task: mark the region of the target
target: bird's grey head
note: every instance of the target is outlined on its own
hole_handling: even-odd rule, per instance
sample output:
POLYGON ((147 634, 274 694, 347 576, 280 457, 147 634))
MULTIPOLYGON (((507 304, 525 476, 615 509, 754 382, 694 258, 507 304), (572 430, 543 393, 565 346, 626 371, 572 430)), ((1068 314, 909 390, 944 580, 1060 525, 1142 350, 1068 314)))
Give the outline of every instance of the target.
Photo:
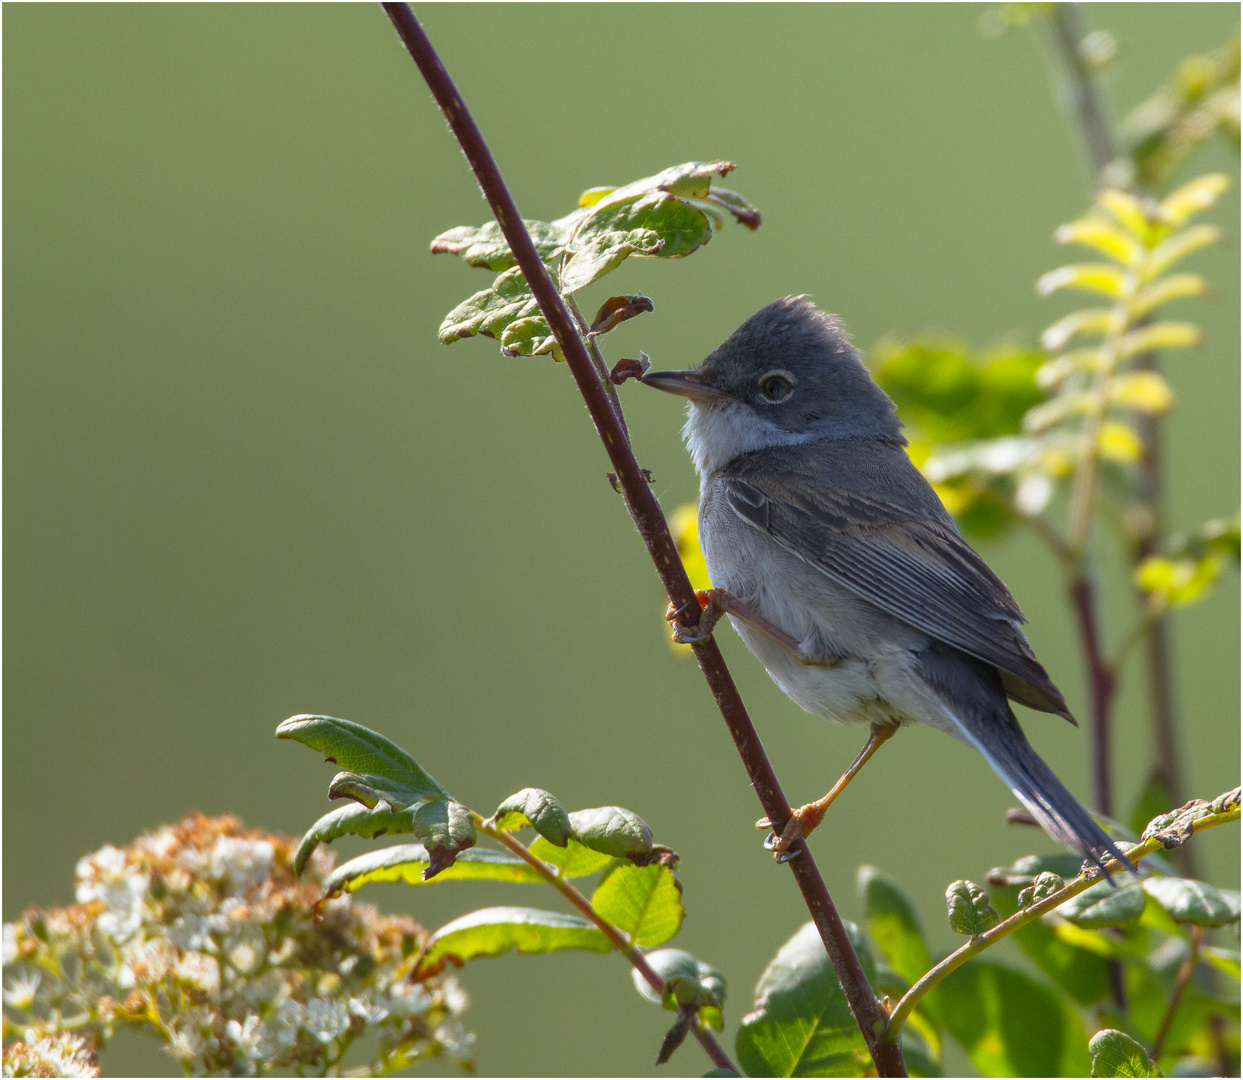
POLYGON ((644 383, 691 399, 684 435, 699 473, 707 476, 741 454, 764 448, 834 438, 867 438, 903 442, 893 403, 873 381, 837 318, 816 309, 808 296, 779 299, 750 318, 694 370, 650 372, 643 378, 644 383))

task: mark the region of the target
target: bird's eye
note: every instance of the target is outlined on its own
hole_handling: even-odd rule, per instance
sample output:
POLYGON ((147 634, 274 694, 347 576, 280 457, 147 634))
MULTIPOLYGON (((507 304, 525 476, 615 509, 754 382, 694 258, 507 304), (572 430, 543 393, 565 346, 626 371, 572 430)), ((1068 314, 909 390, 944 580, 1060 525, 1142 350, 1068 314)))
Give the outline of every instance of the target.
POLYGON ((771 403, 780 403, 789 398, 793 391, 793 377, 788 372, 780 371, 772 371, 762 376, 758 384, 760 394, 767 401, 771 403))

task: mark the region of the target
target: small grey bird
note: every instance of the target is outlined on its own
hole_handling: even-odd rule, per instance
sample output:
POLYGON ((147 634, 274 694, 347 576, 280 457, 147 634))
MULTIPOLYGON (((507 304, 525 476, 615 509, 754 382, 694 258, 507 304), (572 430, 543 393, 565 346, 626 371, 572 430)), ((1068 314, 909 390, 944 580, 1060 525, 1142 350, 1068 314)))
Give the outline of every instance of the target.
POLYGON ((1100 866, 1109 855, 1129 866, 1117 847, 1030 746, 1006 699, 1073 720, 1063 696, 1036 658, 1020 626, 1025 617, 1003 583, 965 542, 934 491, 908 459, 894 403, 872 380, 837 319, 800 296, 775 301, 752 317, 694 370, 648 372, 643 383, 690 399, 684 436, 701 483, 698 532, 714 589, 700 596, 705 609, 697 632, 675 625, 679 640, 701 640, 724 613, 779 687, 803 709, 841 723, 870 725, 871 736, 855 763, 824 798, 800 808, 780 836, 770 835, 767 845, 783 860, 796 840, 818 826, 828 806, 877 748, 903 724, 924 722, 977 749, 1049 835, 1100 866))

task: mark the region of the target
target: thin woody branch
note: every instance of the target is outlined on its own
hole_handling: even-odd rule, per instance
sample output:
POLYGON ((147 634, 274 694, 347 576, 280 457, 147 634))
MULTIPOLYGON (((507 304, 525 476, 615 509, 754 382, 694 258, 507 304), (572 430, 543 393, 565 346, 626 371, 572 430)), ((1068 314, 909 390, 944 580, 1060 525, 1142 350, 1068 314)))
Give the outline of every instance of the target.
MULTIPOLYGON (((444 113, 475 174, 508 243, 562 351, 618 477, 627 507, 674 607, 684 611, 687 625, 696 626, 701 609, 658 503, 646 481, 562 297, 541 262, 492 155, 445 67, 406 3, 384 3, 385 10, 444 113)), ((900 1047, 886 1037, 887 1016, 871 988, 805 840, 794 846, 799 855, 789 863, 880 1076, 906 1076, 900 1047)), ((779 828, 791 817, 791 810, 715 640, 711 639, 693 646, 696 658, 731 734, 766 815, 779 828)))

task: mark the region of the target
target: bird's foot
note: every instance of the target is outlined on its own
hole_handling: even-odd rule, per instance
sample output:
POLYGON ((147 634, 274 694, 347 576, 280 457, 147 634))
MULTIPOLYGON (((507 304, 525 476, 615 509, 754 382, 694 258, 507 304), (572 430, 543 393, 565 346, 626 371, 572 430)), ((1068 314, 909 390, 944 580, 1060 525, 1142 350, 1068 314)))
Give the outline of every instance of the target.
MULTIPOLYGON (((764 847, 773 854, 774 860, 782 864, 797 856, 798 852, 794 848, 798 841, 804 838, 820 825, 827 811, 827 806, 823 806, 819 803, 810 803, 793 810, 789 819, 779 834, 775 830, 770 832, 764 843, 764 847)), ((756 822, 756 827, 762 829, 773 829, 771 819, 763 818, 756 822)))
POLYGON ((678 643, 692 645, 704 642, 711 638, 715 625, 726 612, 720 601, 725 590, 710 589, 712 590, 696 590, 696 598, 702 609, 698 624, 692 627, 682 624, 679 620, 687 606, 676 608, 671 603, 666 613, 666 619, 673 628, 673 640, 678 643))

